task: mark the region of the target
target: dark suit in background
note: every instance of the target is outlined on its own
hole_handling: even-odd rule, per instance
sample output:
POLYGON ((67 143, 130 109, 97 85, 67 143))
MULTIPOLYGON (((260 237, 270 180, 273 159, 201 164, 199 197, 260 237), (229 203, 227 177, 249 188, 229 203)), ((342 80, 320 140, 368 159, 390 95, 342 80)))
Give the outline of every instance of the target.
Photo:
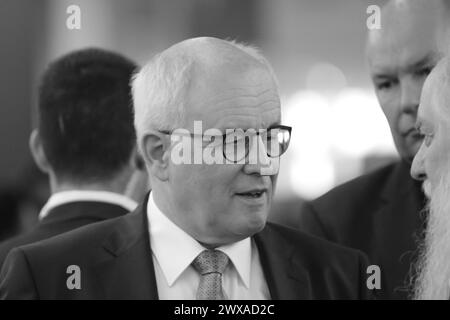
POLYGON ((108 219, 118 217, 125 214, 129 211, 121 206, 104 202, 88 201, 67 203, 56 207, 49 211, 47 216, 45 216, 33 230, 28 233, 12 238, 0 243, 0 268, 10 250, 16 247, 46 239, 91 223, 97 222, 108 219))
POLYGON ((420 185, 410 177, 408 163, 400 162, 385 167, 341 185, 315 200, 305 204, 301 211, 299 229, 340 244, 363 251, 368 255, 370 262, 380 266, 382 279, 381 288, 378 293, 379 297, 385 299, 406 299, 408 294, 405 287, 411 263, 416 258, 418 238, 422 234, 424 215, 420 213, 425 201, 420 185))
MULTIPOLYGON (((13 250, 7 258, 0 275, 0 299, 158 299, 158 294, 149 239, 145 202, 132 213, 125 216, 81 228, 75 231, 13 250), (81 289, 69 290, 66 285, 67 277, 66 268, 71 265, 78 265, 81 271, 81 289)), ((364 299, 370 297, 366 286, 366 275, 367 258, 360 252, 339 246, 288 228, 269 223, 263 230, 254 237, 260 256, 262 266, 272 299, 364 299)))

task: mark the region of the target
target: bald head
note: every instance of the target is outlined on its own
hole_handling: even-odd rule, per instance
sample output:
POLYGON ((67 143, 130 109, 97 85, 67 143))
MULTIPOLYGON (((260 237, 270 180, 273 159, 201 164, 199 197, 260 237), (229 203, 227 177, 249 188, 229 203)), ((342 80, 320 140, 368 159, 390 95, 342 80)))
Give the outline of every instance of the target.
POLYGON ((233 42, 210 37, 201 37, 186 40, 176 44, 166 50, 162 54, 169 59, 178 59, 182 57, 188 58, 195 63, 195 67, 203 71, 215 71, 222 68, 228 68, 244 70, 257 67, 267 68, 269 63, 260 55, 256 49, 233 42))
POLYGON ((443 0, 391 0, 384 5, 381 11, 381 17, 382 25, 380 29, 374 29, 369 31, 367 46, 369 60, 371 55, 371 51, 380 47, 392 46, 396 44, 398 46, 407 46, 409 42, 413 41, 430 43, 433 41, 438 50, 444 50, 445 44, 446 33, 449 26, 449 6, 447 2, 443 0))
POLYGON ((411 162, 421 143, 421 137, 414 129, 423 84, 426 78, 443 54, 448 44, 450 16, 447 2, 442 0, 391 0, 381 10, 381 29, 369 31, 367 45, 367 55, 371 76, 380 105, 388 121, 395 144, 399 153, 404 160, 411 162))
POLYGON ((269 78, 277 87, 277 82, 273 71, 269 63, 255 48, 234 42, 208 37, 202 37, 185 40, 170 47, 156 56, 143 67, 133 80, 133 96, 135 111, 135 125, 138 136, 148 128, 163 130, 169 130, 175 127, 181 127, 186 119, 186 109, 199 104, 192 95, 201 98, 201 90, 219 90, 224 83, 238 79, 246 79, 253 81, 249 77, 262 77, 269 78))

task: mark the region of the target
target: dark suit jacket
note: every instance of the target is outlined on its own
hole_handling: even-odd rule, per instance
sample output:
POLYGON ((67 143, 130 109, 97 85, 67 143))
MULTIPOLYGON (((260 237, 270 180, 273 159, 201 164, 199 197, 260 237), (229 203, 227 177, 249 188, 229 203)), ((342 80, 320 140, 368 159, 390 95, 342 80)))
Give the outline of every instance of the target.
POLYGON ((98 222, 104 220, 121 216, 129 212, 124 208, 117 205, 102 202, 86 201, 81 202, 73 202, 64 204, 56 207, 49 211, 47 216, 43 218, 33 230, 26 234, 17 236, 0 243, 0 268, 10 250, 16 247, 46 239, 91 223, 98 222))
MULTIPOLYGON (((149 240, 145 200, 134 212, 123 217, 98 223, 40 242, 15 249, 9 255, 0 274, 0 298, 5 299, 158 299, 158 295, 149 240), (65 284, 69 275, 65 272, 70 265, 78 265, 81 273, 81 289, 69 290, 65 284)), ((291 229, 268 223, 265 229, 254 237, 260 256, 262 266, 272 299, 363 299, 369 296, 366 286, 366 272, 367 258, 360 252, 333 244, 291 229)))
POLYGON ((406 284, 411 264, 416 258, 418 237, 422 234, 424 215, 420 213, 424 205, 424 197, 419 183, 413 180, 409 175, 410 168, 407 163, 399 162, 357 178, 334 189, 314 201, 306 204, 300 212, 300 229, 331 241, 363 251, 368 255, 371 263, 381 266, 382 284, 377 297, 385 299, 403 299, 407 298, 406 284))

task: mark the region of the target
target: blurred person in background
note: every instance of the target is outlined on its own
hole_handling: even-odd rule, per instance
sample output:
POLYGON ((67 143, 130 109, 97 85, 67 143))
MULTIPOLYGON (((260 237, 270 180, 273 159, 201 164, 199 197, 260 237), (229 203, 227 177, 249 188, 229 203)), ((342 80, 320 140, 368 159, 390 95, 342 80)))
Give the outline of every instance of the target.
POLYGON ((425 201, 419 182, 413 180, 409 173, 412 160, 419 148, 423 137, 414 129, 423 82, 441 57, 448 31, 450 16, 447 2, 439 0, 391 0, 381 10, 381 29, 369 31, 366 51, 371 76, 379 103, 388 121, 397 151, 401 159, 397 162, 355 179, 337 187, 315 200, 305 204, 301 210, 299 228, 316 235, 349 247, 360 249, 368 255, 371 262, 381 268, 381 287, 377 296, 386 299, 406 299, 408 295, 408 276, 417 251, 417 243, 423 229, 424 218, 421 212, 425 201))
POLYGON ((28 232, 34 228, 38 222, 38 215, 40 210, 48 199, 50 194, 48 176, 39 169, 33 161, 25 167, 17 178, 15 182, 3 187, 0 193, 0 242, 19 234, 28 232))
POLYGON ((14 249, 8 257, 0 274, 0 298, 7 299, 202 299, 366 299, 370 294, 366 284, 367 257, 359 251, 343 247, 289 228, 266 222, 275 190, 280 157, 289 145, 291 128, 281 125, 280 99, 275 77, 269 64, 254 48, 214 38, 194 38, 176 44, 158 55, 140 70, 132 82, 137 138, 151 181, 152 191, 141 205, 132 213, 119 218, 98 223, 43 241, 14 249), (81 270, 81 290, 71 290, 65 286, 67 280, 66 267, 75 263, 81 270), (189 160, 179 163, 173 159, 180 154, 180 146, 187 146, 182 152, 189 160), (247 137, 234 134, 240 129, 254 133, 247 137), (191 160, 199 150, 201 161, 191 160), (200 131, 195 129, 195 122, 203 123, 200 131), (205 162, 213 154, 216 161, 205 162))
POLYGON ((42 78, 39 90, 38 105, 38 127, 30 134, 30 150, 37 166, 48 175, 52 195, 39 213, 39 223, 29 232, 0 243, 0 266, 11 248, 34 242, 95 222, 120 216, 134 210, 147 188, 142 186, 147 179, 142 160, 138 155, 136 149, 130 87, 129 82, 136 66, 133 62, 118 54, 101 49, 85 49, 70 53, 51 63, 42 78))
POLYGON ((1 190, 0 191, 0 241, 7 239, 19 233, 20 231, 20 225, 18 212, 19 202, 19 197, 18 193, 14 190, 10 188, 6 188, 1 190))
POLYGON ((425 193, 429 199, 427 226, 418 261, 414 270, 414 277, 411 283, 414 287, 414 299, 437 299, 448 300, 450 296, 450 68, 449 57, 445 57, 436 67, 425 82, 418 114, 417 127, 424 136, 424 140, 414 159, 411 170, 411 176, 423 183, 425 193))

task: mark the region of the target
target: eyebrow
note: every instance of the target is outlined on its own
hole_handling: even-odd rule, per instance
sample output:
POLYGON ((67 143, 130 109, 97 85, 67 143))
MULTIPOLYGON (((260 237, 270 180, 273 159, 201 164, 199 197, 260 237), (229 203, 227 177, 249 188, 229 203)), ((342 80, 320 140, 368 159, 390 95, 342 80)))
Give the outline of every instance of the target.
POLYGON ((437 60, 436 53, 428 53, 427 55, 418 61, 408 66, 404 69, 407 70, 417 69, 428 66, 431 64, 436 64, 437 60))
MULTIPOLYGON (((432 52, 426 55, 418 61, 406 66, 406 67, 402 68, 403 70, 407 70, 407 71, 419 69, 424 67, 431 66, 435 65, 439 59, 436 53, 432 52)), ((390 74, 391 70, 382 70, 379 72, 375 72, 372 77, 375 80, 389 79, 393 77, 390 74)))
POLYGON ((272 123, 268 126, 267 130, 268 129, 270 129, 277 126, 281 125, 282 124, 278 121, 276 121, 272 123))

